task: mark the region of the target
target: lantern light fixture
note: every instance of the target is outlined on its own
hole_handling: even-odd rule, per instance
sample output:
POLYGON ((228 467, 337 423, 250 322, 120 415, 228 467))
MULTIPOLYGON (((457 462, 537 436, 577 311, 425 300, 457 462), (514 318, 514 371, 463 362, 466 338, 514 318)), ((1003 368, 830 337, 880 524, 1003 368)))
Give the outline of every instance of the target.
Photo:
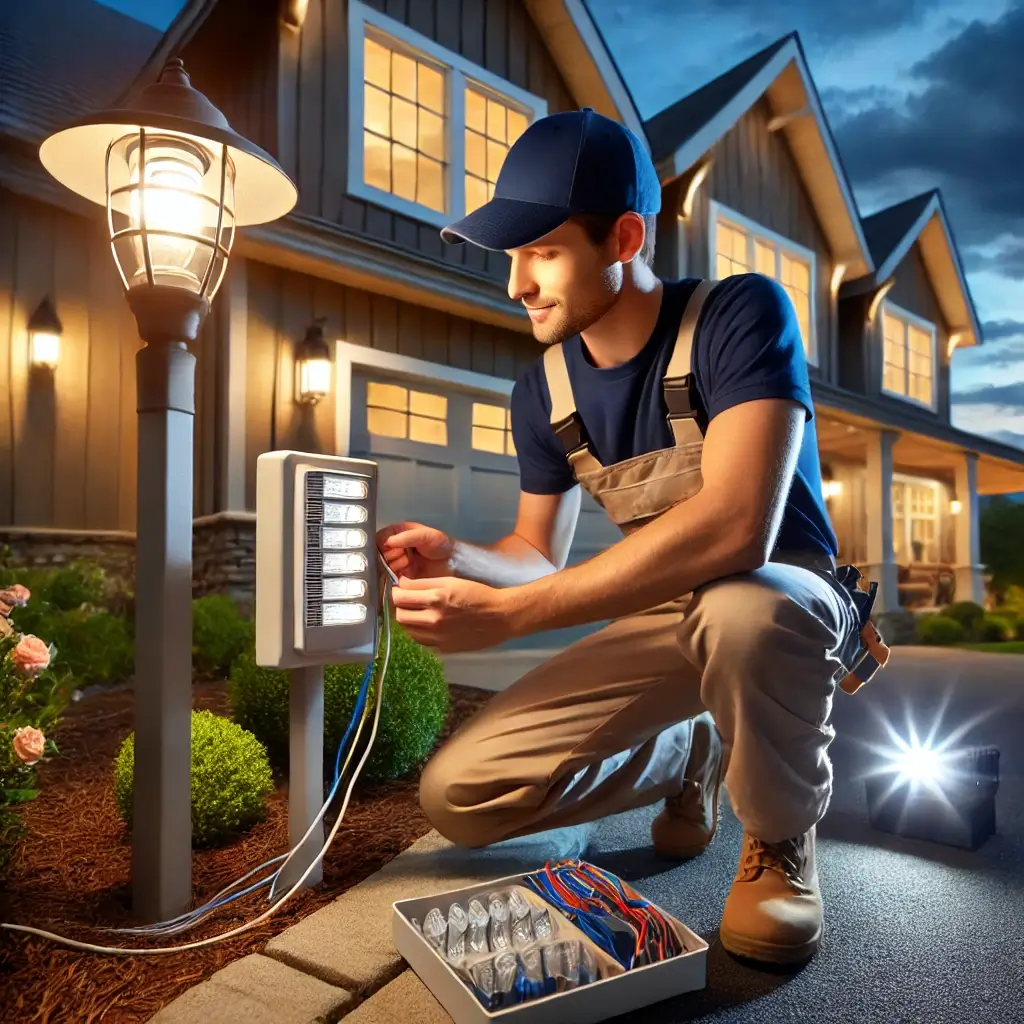
POLYGON ((30 361, 32 366, 44 367, 54 371, 59 360, 60 338, 63 332, 62 324, 48 296, 39 303, 28 322, 28 329, 30 349, 30 361))
POLYGON ((960 514, 962 510, 962 502, 956 498, 951 499, 949 508, 951 515, 955 516, 960 514))
POLYGON ((296 346, 295 361, 295 370, 296 374, 295 387, 296 401, 301 404, 315 405, 330 392, 331 362, 331 352, 324 334, 325 317, 320 317, 308 328, 302 341, 296 346))

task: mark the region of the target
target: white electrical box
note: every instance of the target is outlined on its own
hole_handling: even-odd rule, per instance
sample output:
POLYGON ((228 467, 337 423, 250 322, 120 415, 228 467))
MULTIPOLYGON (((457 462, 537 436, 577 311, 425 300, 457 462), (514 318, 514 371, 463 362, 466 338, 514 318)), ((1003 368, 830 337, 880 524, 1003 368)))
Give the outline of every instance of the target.
POLYGON ((341 663, 368 663, 374 658, 380 588, 376 533, 377 463, 366 460, 289 451, 273 451, 257 456, 257 499, 255 637, 256 662, 260 667, 282 669, 341 663))

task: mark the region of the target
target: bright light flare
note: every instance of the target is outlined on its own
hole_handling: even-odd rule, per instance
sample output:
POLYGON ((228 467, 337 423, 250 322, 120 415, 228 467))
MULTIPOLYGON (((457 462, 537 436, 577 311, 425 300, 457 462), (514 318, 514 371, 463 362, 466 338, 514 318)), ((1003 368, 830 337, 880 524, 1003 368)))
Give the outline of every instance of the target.
POLYGON ((938 752, 928 747, 910 747, 899 755, 893 762, 893 767, 907 780, 917 782, 926 782, 930 781, 939 782, 945 777, 945 770, 942 758, 938 752))

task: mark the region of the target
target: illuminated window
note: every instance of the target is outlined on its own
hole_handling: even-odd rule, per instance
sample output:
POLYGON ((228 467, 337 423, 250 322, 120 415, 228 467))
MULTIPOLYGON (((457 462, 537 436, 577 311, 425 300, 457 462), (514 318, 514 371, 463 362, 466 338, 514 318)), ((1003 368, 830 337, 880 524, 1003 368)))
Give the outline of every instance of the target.
POLYGON ((509 410, 501 406, 474 402, 472 408, 472 445, 474 449, 500 454, 515 456, 516 451, 511 430, 511 415, 509 410))
POLYGON ((935 481, 898 478, 892 484, 893 525, 893 552, 895 560, 900 564, 921 563, 937 563, 939 559, 939 486, 935 481))
POLYGON ((387 437, 400 438, 422 443, 444 446, 448 445, 447 424, 447 397, 413 390, 402 386, 379 382, 367 382, 367 429, 369 433, 387 437))
POLYGON ((531 122, 547 115, 547 102, 496 76, 358 0, 350 0, 349 8, 349 37, 353 42, 350 83, 349 193, 400 213, 442 226, 468 213, 492 197, 498 174, 509 148, 531 122))
POLYGON ((438 211, 445 210, 444 181, 446 163, 444 75, 438 68, 388 46, 383 41, 367 36, 364 41, 364 125, 363 138, 364 180, 366 184, 438 211))
POLYGON ((883 389, 887 392, 931 408, 934 404, 935 364, 935 327, 887 303, 883 306, 882 321, 883 347, 883 389))
POLYGON ((497 177, 509 148, 528 126, 527 116, 503 102, 472 87, 468 87, 465 96, 466 123, 465 134, 465 207, 468 214, 493 197, 497 177))
POLYGON ((752 272, 762 274, 775 280, 783 287, 793 304, 808 360, 813 363, 817 361, 815 336, 813 328, 813 297, 814 261, 813 254, 771 234, 735 214, 718 212, 717 204, 712 203, 713 237, 712 263, 716 279, 752 272))

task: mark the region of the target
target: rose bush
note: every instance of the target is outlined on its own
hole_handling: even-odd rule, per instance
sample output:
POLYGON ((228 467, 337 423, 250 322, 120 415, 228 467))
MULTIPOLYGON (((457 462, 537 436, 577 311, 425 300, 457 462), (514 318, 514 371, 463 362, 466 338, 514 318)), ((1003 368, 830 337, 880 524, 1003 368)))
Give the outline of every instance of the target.
POLYGON ((7 616, 13 607, 23 607, 30 602, 31 592, 22 585, 11 585, 0 591, 0 878, 10 862, 23 831, 16 807, 37 797, 36 771, 40 762, 59 751, 52 738, 55 727, 71 698, 72 682, 67 669, 55 670, 53 665, 56 649, 38 636, 20 633, 7 616))

